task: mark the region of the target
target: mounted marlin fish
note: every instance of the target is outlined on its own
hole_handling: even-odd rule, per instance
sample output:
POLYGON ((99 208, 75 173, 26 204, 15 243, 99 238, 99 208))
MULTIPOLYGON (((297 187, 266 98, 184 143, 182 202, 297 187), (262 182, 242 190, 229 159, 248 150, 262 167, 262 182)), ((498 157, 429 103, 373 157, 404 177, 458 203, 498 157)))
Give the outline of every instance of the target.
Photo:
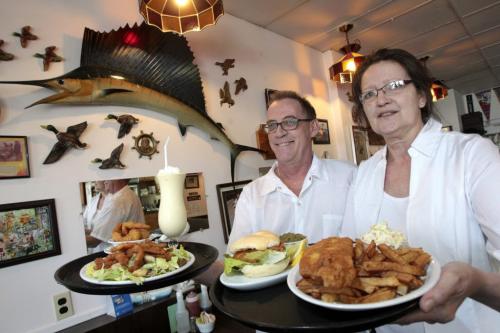
POLYGON ((81 56, 80 67, 64 75, 50 79, 27 81, 0 81, 1 84, 17 84, 41 86, 58 92, 33 103, 26 108, 40 104, 107 105, 129 106, 153 110, 177 119, 180 132, 184 137, 187 127, 193 126, 207 133, 212 139, 220 141, 229 148, 231 157, 231 179, 234 183, 234 171, 235 161, 240 152, 248 150, 262 152, 258 149, 233 143, 224 132, 222 125, 213 121, 206 112, 201 80, 198 68, 193 62, 194 56, 184 36, 171 33, 162 33, 157 29, 143 23, 139 26, 125 27, 106 33, 97 32, 86 28, 84 33, 81 56))

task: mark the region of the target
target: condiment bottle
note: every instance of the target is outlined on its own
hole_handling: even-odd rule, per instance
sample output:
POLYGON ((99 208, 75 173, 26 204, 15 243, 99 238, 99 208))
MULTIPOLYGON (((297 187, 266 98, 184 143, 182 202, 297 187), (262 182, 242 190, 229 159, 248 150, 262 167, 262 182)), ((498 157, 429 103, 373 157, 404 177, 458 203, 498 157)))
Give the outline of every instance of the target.
POLYGON ((201 284, 201 289, 200 306, 201 310, 209 313, 211 312, 212 304, 212 303, 209 298, 207 290, 207 288, 205 285, 201 284))
POLYGON ((197 317, 200 315, 201 311, 200 305, 199 298, 198 294, 193 291, 192 291, 187 295, 186 300, 186 306, 189 312, 190 317, 197 317))
POLYGON ((177 332, 180 333, 186 333, 190 332, 190 324, 189 315, 185 305, 183 295, 181 289, 176 292, 177 303, 176 314, 177 332))

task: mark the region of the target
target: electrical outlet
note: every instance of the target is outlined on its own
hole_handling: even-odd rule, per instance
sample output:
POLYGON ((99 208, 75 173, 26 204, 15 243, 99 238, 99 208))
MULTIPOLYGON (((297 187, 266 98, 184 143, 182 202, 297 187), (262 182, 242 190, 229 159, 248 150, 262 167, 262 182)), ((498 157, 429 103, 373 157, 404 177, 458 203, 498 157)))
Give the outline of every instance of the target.
POLYGON ((55 311, 56 316, 57 320, 61 320, 71 316, 74 314, 74 311, 72 303, 70 291, 67 291, 56 295, 54 295, 53 299, 55 311))

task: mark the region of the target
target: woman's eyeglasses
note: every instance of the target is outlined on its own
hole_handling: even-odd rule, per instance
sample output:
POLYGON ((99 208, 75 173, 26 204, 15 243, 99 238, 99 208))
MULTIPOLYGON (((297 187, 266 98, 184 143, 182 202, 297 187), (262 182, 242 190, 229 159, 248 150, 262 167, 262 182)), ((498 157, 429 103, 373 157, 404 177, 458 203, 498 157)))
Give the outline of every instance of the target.
POLYGON ((311 121, 315 119, 311 118, 300 119, 290 116, 286 117, 280 122, 273 120, 268 121, 264 127, 264 128, 267 133, 271 133, 276 131, 279 125, 284 130, 288 131, 289 130, 295 130, 298 126, 301 121, 311 121))
POLYGON ((413 81, 411 80, 394 80, 387 83, 380 88, 376 89, 371 89, 361 93, 359 99, 362 104, 368 103, 374 101, 378 95, 380 91, 383 91, 385 95, 390 96, 394 95, 401 90, 407 85, 413 81))

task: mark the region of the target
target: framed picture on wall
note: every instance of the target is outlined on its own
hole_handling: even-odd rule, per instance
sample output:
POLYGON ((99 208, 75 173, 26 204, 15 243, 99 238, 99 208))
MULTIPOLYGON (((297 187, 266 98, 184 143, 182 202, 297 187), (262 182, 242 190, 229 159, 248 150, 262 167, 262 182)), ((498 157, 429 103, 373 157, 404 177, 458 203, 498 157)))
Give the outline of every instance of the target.
POLYGON ((369 146, 368 131, 366 128, 358 126, 352 126, 353 144, 355 163, 358 165, 364 160, 368 159, 370 157, 369 150, 369 146))
POLYGON ((319 131, 317 135, 313 138, 313 143, 316 144, 330 144, 330 139, 328 121, 325 119, 317 119, 319 126, 319 131))
POLYGON ((15 178, 26 178, 30 177, 27 138, 26 136, 0 136, 0 179, 15 178))
POLYGON ((54 199, 4 204, 0 205, 0 234, 3 234, 0 238, 0 268, 40 259, 61 254, 56 214, 55 203, 54 199))
POLYGON ((246 180, 244 181, 239 181, 234 183, 227 183, 216 185, 216 189, 218 198, 219 207, 224 236, 225 243, 229 243, 228 242, 229 235, 231 231, 234 219, 235 210, 238 198, 244 186, 252 180, 246 180))
POLYGON ((199 181, 198 174, 187 174, 185 180, 185 187, 186 189, 190 189, 199 188, 199 181))

